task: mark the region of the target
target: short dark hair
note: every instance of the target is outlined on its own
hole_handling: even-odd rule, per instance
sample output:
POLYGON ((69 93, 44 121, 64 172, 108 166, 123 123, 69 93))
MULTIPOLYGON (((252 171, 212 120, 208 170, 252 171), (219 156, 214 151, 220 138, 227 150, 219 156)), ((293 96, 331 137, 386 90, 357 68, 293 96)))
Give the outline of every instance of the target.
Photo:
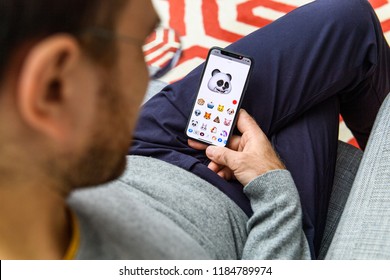
POLYGON ((116 21, 116 17, 125 0, 106 1, 108 0, 0 0, 0 81, 3 80, 5 70, 15 52, 22 45, 32 41, 37 41, 54 34, 59 33, 66 33, 74 35, 80 42, 82 46, 88 49, 87 53, 96 59, 102 59, 102 51, 105 47, 100 45, 97 49, 91 46, 91 40, 83 40, 82 32, 88 28, 97 26, 112 29, 116 21))

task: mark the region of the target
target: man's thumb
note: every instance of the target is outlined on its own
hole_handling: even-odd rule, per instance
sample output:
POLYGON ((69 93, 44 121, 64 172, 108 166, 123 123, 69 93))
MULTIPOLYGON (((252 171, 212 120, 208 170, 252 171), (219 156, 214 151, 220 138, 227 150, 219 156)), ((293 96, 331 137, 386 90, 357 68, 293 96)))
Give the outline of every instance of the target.
POLYGON ((229 155, 230 153, 234 153, 234 151, 227 149, 229 148, 214 146, 209 146, 206 150, 206 154, 209 159, 218 164, 224 165, 225 166, 229 166, 229 155))

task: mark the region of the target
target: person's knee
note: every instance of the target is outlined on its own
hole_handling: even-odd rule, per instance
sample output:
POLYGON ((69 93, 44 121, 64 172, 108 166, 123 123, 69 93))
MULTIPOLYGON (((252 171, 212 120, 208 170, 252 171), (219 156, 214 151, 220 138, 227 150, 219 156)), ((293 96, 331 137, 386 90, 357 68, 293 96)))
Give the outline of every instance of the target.
POLYGON ((372 8, 367 0, 319 0, 320 5, 323 5, 322 10, 327 15, 329 20, 334 22, 341 26, 346 25, 351 25, 354 27, 358 27, 362 24, 365 24, 372 21, 372 8))
POLYGON ((318 0, 312 3, 315 5, 315 11, 317 15, 316 20, 318 20, 317 24, 322 24, 324 29, 330 31, 335 36, 341 39, 348 38, 354 38, 358 41, 368 33, 372 31, 373 24, 376 19, 372 8, 367 0, 318 0))

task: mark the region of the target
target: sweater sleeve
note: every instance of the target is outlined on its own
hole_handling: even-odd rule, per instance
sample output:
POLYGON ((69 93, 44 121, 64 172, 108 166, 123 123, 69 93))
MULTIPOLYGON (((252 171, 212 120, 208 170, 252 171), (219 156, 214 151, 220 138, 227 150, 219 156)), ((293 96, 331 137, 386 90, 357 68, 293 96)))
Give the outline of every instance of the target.
POLYGON ((274 170, 260 176, 255 179, 244 188, 244 192, 250 200, 254 214, 248 221, 247 225, 248 233, 248 238, 243 251, 243 259, 310 259, 310 252, 307 241, 302 229, 302 214, 299 196, 290 173, 286 170, 274 170))

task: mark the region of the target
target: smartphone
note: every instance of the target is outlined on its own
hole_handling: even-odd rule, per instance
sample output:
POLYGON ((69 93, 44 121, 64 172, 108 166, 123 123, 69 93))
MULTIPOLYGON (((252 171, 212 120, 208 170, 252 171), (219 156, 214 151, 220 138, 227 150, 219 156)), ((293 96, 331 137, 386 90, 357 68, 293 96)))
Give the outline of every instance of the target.
POLYGON ((246 90, 253 63, 253 59, 245 55, 231 52, 217 47, 213 47, 209 51, 202 75, 198 90, 186 129, 186 135, 190 138, 207 144, 219 146, 226 146, 229 140, 236 123, 237 116, 246 90))

